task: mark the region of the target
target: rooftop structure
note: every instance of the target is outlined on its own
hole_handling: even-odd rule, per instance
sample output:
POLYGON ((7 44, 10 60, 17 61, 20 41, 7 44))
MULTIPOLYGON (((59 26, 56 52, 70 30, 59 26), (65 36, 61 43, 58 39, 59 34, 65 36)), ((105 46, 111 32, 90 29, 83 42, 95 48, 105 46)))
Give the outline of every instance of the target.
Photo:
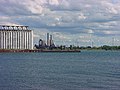
POLYGON ((28 26, 12 26, 4 25, 0 25, 0 30, 28 30, 28 26))

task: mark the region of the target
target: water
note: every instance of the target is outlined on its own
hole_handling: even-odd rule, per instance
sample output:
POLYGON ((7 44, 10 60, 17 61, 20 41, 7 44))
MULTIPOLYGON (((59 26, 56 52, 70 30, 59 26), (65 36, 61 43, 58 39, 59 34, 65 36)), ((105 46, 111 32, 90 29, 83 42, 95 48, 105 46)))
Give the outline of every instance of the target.
POLYGON ((0 90, 120 90, 120 52, 118 51, 83 51, 80 53, 0 53, 0 90))

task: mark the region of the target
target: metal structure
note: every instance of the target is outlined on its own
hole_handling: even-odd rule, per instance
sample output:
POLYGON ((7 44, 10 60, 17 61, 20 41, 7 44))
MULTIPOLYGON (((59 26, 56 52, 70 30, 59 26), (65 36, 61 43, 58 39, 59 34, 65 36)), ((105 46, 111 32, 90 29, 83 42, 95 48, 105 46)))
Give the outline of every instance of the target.
POLYGON ((28 26, 13 26, 1 25, 0 28, 0 49, 33 49, 33 31, 28 29, 28 26))

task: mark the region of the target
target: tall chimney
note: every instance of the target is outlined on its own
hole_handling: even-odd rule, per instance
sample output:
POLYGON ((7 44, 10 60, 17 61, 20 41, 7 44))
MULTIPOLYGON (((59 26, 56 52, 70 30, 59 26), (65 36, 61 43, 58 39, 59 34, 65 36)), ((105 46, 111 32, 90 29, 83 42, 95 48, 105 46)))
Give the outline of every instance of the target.
POLYGON ((50 46, 49 34, 48 32, 47 35, 47 46, 50 46))

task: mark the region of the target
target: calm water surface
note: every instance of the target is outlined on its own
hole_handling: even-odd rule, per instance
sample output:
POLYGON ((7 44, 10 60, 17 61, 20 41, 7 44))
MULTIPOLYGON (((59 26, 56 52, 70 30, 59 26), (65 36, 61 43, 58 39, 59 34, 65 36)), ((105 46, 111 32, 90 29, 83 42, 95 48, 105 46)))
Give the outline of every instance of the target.
POLYGON ((83 51, 80 53, 0 53, 0 90, 120 90, 120 51, 83 51))

